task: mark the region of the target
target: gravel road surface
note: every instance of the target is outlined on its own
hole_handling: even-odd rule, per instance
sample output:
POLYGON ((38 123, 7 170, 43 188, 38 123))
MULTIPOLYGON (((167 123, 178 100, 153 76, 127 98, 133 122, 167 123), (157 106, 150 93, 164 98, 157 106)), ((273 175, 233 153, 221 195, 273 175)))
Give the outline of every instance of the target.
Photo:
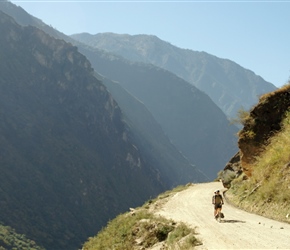
POLYGON ((187 189, 176 194, 164 204, 160 210, 155 213, 174 220, 184 222, 196 229, 197 237, 202 241, 203 245, 197 247, 194 249, 290 249, 290 224, 279 222, 240 210, 230 205, 225 201, 223 208, 223 212, 225 217, 220 224, 214 219, 213 212, 213 206, 211 202, 214 190, 218 189, 223 190, 222 184, 218 182, 211 183, 194 184, 187 189))

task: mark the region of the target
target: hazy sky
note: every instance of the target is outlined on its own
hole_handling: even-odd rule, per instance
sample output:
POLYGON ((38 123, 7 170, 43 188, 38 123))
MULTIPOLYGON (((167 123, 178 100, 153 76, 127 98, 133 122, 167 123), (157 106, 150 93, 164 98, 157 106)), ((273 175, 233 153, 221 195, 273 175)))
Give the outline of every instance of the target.
POLYGON ((148 1, 112 1, 82 0, 76 1, 70 0, 12 0, 11 2, 23 8, 30 14, 40 19, 47 24, 68 35, 77 33, 86 32, 93 34, 104 32, 110 32, 122 34, 147 34, 154 35, 176 46, 197 51, 204 51, 218 57, 232 60, 243 67, 251 70, 261 77, 277 86, 281 86, 289 80, 290 74, 290 1, 242 1, 181 1, 158 1, 154 0, 148 1))

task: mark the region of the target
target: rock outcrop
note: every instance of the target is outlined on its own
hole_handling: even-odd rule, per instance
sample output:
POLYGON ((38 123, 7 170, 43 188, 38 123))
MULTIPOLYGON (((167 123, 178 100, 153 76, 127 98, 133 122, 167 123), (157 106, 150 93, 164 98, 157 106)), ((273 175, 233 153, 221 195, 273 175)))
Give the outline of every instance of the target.
POLYGON ((278 90, 264 95, 259 99, 259 103, 252 109, 248 118, 245 122, 244 127, 239 133, 239 137, 238 144, 240 151, 240 159, 243 170, 247 176, 251 176, 251 164, 255 162, 255 158, 263 151, 263 145, 266 145, 269 138, 281 129, 281 125, 280 124, 286 112, 290 106, 290 84, 278 90))
POLYGON ((230 185, 230 181, 238 175, 243 172, 247 177, 251 177, 252 168, 253 164, 258 156, 263 152, 264 146, 267 145, 269 138, 281 130, 281 121, 283 120, 285 113, 290 109, 290 84, 289 84, 277 90, 261 96, 257 105, 253 107, 248 115, 243 122, 244 127, 242 129, 238 134, 239 137, 238 142, 239 151, 229 162, 225 167, 221 175, 224 186, 228 187, 230 185))

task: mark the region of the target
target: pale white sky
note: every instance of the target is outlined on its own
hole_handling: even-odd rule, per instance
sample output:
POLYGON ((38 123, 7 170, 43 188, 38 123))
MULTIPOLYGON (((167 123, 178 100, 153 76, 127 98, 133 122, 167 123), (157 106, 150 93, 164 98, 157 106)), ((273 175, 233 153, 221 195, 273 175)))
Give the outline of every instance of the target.
POLYGON ((204 51, 218 57, 232 60, 247 69, 251 70, 261 77, 279 87, 286 83, 290 76, 290 1, 249 1, 238 0, 234 1, 181 1, 159 1, 155 0, 147 1, 108 1, 87 0, 82 1, 64 0, 12 0, 11 2, 21 7, 30 14, 40 19, 47 24, 68 35, 77 33, 86 32, 93 34, 104 32, 135 35, 142 34, 154 35, 178 47, 199 51, 204 51))

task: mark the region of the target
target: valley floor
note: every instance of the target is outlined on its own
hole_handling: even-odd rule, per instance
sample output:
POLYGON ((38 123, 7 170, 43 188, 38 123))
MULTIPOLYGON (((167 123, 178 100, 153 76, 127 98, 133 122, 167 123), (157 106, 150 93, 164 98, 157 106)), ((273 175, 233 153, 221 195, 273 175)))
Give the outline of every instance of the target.
POLYGON ((223 208, 223 212, 226 216, 220 224, 213 218, 213 206, 211 202, 214 190, 218 189, 223 190, 222 184, 218 182, 195 184, 183 191, 177 193, 162 206, 156 213, 170 219, 187 223, 192 227, 196 228, 197 236, 204 244, 194 249, 290 249, 290 224, 279 222, 240 210, 230 205, 225 201, 223 208))

